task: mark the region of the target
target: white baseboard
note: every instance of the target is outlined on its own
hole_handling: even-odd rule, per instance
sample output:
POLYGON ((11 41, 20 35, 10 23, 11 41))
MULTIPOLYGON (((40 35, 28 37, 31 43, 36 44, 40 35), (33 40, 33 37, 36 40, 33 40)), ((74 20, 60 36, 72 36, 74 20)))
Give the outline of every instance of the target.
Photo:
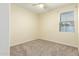
POLYGON ((24 41, 16 43, 10 45, 10 47, 15 46, 21 44, 34 40, 37 40, 35 39, 31 39, 27 41, 24 41))
MULTIPOLYGON (((67 43, 55 41, 51 40, 46 40, 49 41, 57 43, 62 44, 69 46, 78 48, 78 45, 72 45, 67 43)), ((47 39, 43 39, 41 40, 45 40, 47 39)))
MULTIPOLYGON (((78 48, 78 46, 77 45, 73 45, 66 43, 56 41, 44 39, 42 39, 40 40, 44 40, 57 43, 62 44, 69 46, 78 48)), ((31 40, 22 42, 11 45, 12 46, 14 46, 27 42, 34 40, 39 40, 37 39, 33 39, 31 40)))

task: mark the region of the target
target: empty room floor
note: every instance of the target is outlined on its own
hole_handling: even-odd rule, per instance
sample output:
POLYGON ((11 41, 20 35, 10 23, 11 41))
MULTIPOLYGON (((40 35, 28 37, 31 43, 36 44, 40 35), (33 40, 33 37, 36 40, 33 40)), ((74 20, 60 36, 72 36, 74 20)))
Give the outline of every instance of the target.
POLYGON ((35 40, 21 44, 14 46, 10 48, 10 55, 13 56, 78 56, 78 49, 75 47, 68 46, 60 44, 57 43, 44 40, 38 39, 39 40, 35 40))

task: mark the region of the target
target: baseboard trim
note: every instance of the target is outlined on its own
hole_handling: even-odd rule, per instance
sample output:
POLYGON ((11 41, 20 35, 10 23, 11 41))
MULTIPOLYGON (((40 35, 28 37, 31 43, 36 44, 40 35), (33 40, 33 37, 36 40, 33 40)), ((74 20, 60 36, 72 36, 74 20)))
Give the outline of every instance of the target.
POLYGON ((42 39, 40 40, 44 40, 57 43, 60 44, 69 46, 77 48, 79 47, 75 45, 71 45, 66 43, 56 41, 50 40, 42 39))
MULTIPOLYGON (((71 45, 66 43, 56 41, 44 39, 40 39, 41 40, 44 40, 57 43, 60 44, 69 46, 77 48, 79 47, 75 45, 71 45)), ((25 42, 21 42, 14 45, 9 46, 12 47, 20 44, 27 43, 25 42)), ((39 40, 39 39, 31 39, 33 40, 26 41, 29 42, 35 40, 39 40)))
POLYGON ((36 39, 32 39, 27 41, 16 43, 17 44, 12 44, 10 47, 16 46, 24 43, 29 42, 33 40, 37 40, 36 39))

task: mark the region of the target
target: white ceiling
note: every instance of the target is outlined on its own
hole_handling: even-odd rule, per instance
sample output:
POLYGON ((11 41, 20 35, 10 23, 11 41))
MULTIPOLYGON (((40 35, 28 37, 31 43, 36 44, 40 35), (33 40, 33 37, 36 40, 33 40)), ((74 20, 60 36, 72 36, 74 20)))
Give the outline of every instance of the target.
POLYGON ((68 3, 44 3, 46 8, 45 9, 39 8, 35 6, 32 5, 35 3, 17 3, 17 5, 18 5, 25 8, 30 11, 37 13, 42 13, 47 12, 53 10, 53 9, 64 5, 68 5, 68 3))

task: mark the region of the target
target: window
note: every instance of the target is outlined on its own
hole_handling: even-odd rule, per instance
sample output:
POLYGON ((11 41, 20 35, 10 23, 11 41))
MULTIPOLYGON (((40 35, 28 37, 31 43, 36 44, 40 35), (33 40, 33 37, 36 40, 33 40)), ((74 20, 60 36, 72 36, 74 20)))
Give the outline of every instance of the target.
POLYGON ((68 12, 65 12, 60 14, 60 18, 59 29, 60 32, 74 32, 75 31, 74 22, 74 12, 72 11, 68 12))

